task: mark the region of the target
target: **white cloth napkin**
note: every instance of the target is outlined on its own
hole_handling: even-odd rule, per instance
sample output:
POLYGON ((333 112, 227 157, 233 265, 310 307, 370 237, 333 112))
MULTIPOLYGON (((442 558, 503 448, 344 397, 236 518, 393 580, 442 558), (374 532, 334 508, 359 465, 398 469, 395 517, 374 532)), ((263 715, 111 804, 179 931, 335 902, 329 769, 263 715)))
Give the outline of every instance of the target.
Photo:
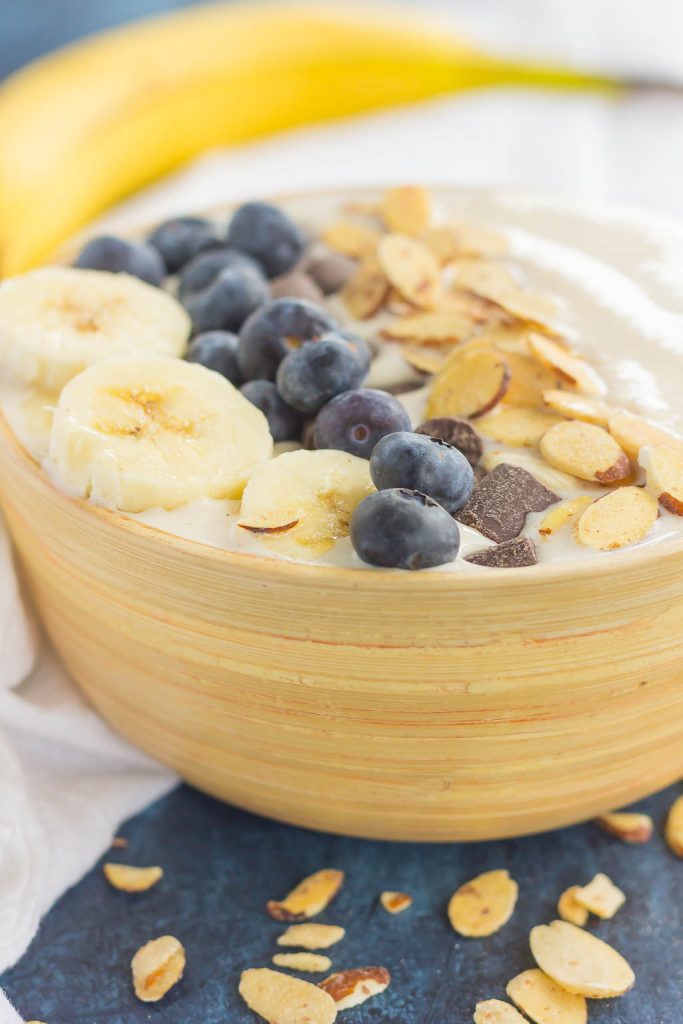
MULTIPOLYGON (((640 203, 683 215, 683 191, 680 187, 680 154, 683 143, 683 98, 646 96, 623 99, 495 89, 291 133, 225 153, 208 155, 187 171, 126 203, 105 220, 112 229, 229 200, 310 186, 414 180, 479 185, 515 185, 640 203)), ((0 524, 0 972, 19 958, 35 933, 44 912, 102 855, 120 822, 169 789, 176 780, 120 739, 87 707, 47 646, 37 641, 21 602, 7 544, 0 524)), ((663 74, 683 80, 683 60, 679 54, 683 8, 677 0, 651 0, 645 14, 628 0, 573 0, 461 0, 447 4, 442 5, 487 41, 511 52, 540 54, 596 67, 663 74)), ((17 1024, 19 1018, 0 991, 0 1024, 17 1024)))

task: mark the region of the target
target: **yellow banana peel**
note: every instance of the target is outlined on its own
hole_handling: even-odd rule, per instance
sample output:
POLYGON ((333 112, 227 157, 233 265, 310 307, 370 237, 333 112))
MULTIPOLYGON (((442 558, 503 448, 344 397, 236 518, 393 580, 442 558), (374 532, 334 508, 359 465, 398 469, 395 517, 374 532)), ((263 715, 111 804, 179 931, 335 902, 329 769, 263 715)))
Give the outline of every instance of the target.
POLYGON ((612 88, 611 81, 559 68, 515 63, 487 55, 454 35, 423 27, 413 19, 379 6, 370 13, 349 7, 218 4, 141 22, 80 42, 37 61, 13 76, 0 89, 0 273, 14 274, 41 262, 103 208, 207 149, 248 140, 290 127, 492 84, 512 84, 575 88, 612 88))

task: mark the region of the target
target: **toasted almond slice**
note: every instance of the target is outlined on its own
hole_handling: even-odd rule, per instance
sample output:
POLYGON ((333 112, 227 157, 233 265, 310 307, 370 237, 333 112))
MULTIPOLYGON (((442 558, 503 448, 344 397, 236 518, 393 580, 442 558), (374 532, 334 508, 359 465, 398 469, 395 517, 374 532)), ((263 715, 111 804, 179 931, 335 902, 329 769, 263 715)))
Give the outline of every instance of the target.
POLYGON ((456 242, 455 234, 452 228, 448 226, 429 227, 421 234, 421 240, 425 246, 429 249, 441 265, 446 265, 458 256, 458 250, 456 242))
POLYGON ((386 968, 373 966, 346 970, 333 974, 318 984, 320 988, 331 996, 338 1010, 350 1009, 359 1006, 372 997, 384 992, 389 985, 391 980, 390 972, 386 968))
POLYGON ((683 453, 683 439, 672 432, 649 422, 644 418, 623 412, 617 413, 610 418, 608 424, 610 432, 617 442, 627 453, 630 457, 637 459, 641 449, 645 447, 666 444, 683 453))
POLYGON ((365 320, 379 312, 387 298, 389 291, 389 283, 378 261, 372 256, 363 261, 341 291, 341 297, 350 316, 358 320, 365 320))
POLYGON ((519 447, 535 447, 548 429, 557 423, 562 422, 561 418, 534 408, 523 408, 501 404, 491 413, 479 418, 477 428, 484 436, 501 443, 519 447))
POLYGON ((480 417, 495 407, 505 394, 510 380, 509 368, 504 357, 493 350, 481 349, 467 351, 461 358, 453 359, 461 354, 456 350, 435 379, 426 405, 426 416, 430 418, 446 416, 460 416, 468 418, 480 417))
POLYGON ((599 816, 596 821, 599 826, 612 835, 629 844, 645 844, 652 838, 654 827, 652 818, 646 814, 634 812, 614 812, 599 816))
POLYGON ((583 996, 567 992, 540 970, 532 969, 523 972, 511 980, 506 987, 506 992, 518 1008, 524 1012, 536 1024, 586 1024, 588 1017, 586 1000, 583 996))
POLYGON ((663 508, 674 515, 683 516, 683 449, 680 451, 666 444, 642 449, 639 461, 646 472, 646 487, 648 491, 663 508))
POLYGON ((131 966, 134 990, 138 999, 144 1002, 157 1002, 182 978, 186 961, 184 948, 176 937, 165 935, 147 943, 138 950, 132 959, 131 966))
POLYGON ((428 227, 431 216, 431 198, 427 190, 421 187, 408 185, 390 188, 385 192, 380 209, 380 214, 389 231, 401 233, 407 235, 418 235, 428 227))
POLYGON ((598 872, 588 885, 578 888, 574 895, 576 900, 590 912, 603 919, 612 919, 626 900, 626 896, 611 880, 608 876, 598 872))
POLYGON ((294 952, 290 953, 280 953, 273 956, 273 962, 276 966, 307 973, 323 973, 329 971, 332 965, 332 961, 329 957, 309 952, 294 952))
POLYGON ((440 288, 440 272, 439 265, 431 252, 421 243, 404 234, 388 234, 381 239, 377 248, 377 253, 382 269, 393 286, 410 302, 420 307, 432 307, 436 302, 440 288))
POLYGON ((291 925, 276 941, 279 946, 292 947, 299 947, 310 951, 328 948, 343 939, 345 935, 345 929, 339 926, 311 923, 291 925))
POLYGON ((450 347, 431 348, 424 346, 407 346, 402 349, 401 354, 405 361, 414 368, 423 373, 435 374, 442 369, 452 351, 450 347))
POLYGON ((552 508, 539 524, 538 531, 541 536, 546 538, 551 536, 563 527, 574 520, 579 515, 595 500, 589 496, 579 496, 560 503, 552 508))
POLYGON ((637 542, 645 538, 658 520, 658 507, 656 501, 640 487, 626 486, 618 489, 596 500, 581 514, 576 527, 576 540, 585 546, 600 550, 614 550, 637 542))
POLYGON ((315 984, 266 968, 254 968, 243 971, 239 986, 240 995, 250 1009, 271 1024, 333 1024, 337 1016, 337 1007, 332 997, 315 984))
POLYGON ((414 344, 431 345, 451 345, 468 337, 472 332, 472 321, 456 313, 432 311, 414 314, 393 320, 380 333, 382 337, 400 341, 407 341, 414 344))
POLYGON ((548 926, 543 925, 533 928, 530 935, 531 952, 541 970, 565 990, 589 998, 601 999, 622 995, 633 986, 635 979, 632 969, 625 959, 612 947, 588 932, 567 922, 555 920, 548 926))
POLYGON ((670 809, 667 819, 665 830, 665 836, 667 844, 673 853, 677 856, 683 858, 683 796, 681 796, 674 803, 670 809))
POLYGON ((585 480, 606 484, 629 478, 633 471, 628 457, 606 430, 600 427, 580 421, 563 421, 551 427, 541 439, 540 444, 541 454, 551 466, 585 480))
MULTIPOLYGON (((505 341, 503 337, 494 347, 505 352, 512 376, 512 380, 505 397, 505 404, 523 407, 538 407, 547 412, 543 398, 544 392, 561 386, 562 381, 554 371, 523 352, 510 351, 504 350, 505 341)), ((519 334, 519 339, 526 343, 526 339, 523 334, 519 334)), ((498 332, 501 336, 504 332, 498 332)))
POLYGON ((328 247, 347 256, 358 259, 373 253, 381 236, 381 232, 375 228, 362 223, 351 221, 339 221, 328 226, 323 233, 322 240, 328 247))
POLYGON ((489 473, 497 465, 505 463, 523 468, 537 479, 539 483, 553 491, 558 492, 569 489, 573 489, 577 483, 576 478, 551 467, 541 458, 527 451, 519 452, 494 450, 487 451, 482 460, 482 464, 489 473))
POLYGON ((402 912, 411 906, 413 901, 411 896, 405 892, 385 891, 380 894, 379 900, 381 904, 386 911, 392 914, 397 914, 402 912))
POLYGON ((618 410, 599 399, 586 396, 572 391, 551 389, 544 391, 542 397, 544 404, 554 411, 570 419, 576 419, 607 428, 610 418, 616 414, 618 410))
POLYGON ((494 870, 482 874, 461 886, 452 896, 448 908, 448 914, 451 925, 456 932, 466 937, 485 937, 493 934, 505 925, 514 911, 518 894, 518 886, 506 870, 494 870))
POLYGON ((150 889, 162 878, 164 873, 162 868, 157 866, 147 867, 138 867, 115 863, 104 863, 103 872, 108 882, 115 888, 121 891, 132 893, 142 892, 150 889))
POLYGON ((473 1019, 475 1024, 527 1024, 525 1018, 510 1004, 497 999, 492 999, 477 1003, 475 1010, 473 1019))
POLYGON ((111 847, 119 849, 126 848, 128 844, 128 841, 125 837, 117 836, 112 839, 111 843, 111 847))
POLYGON ((472 323, 492 332, 497 331, 512 331, 518 322, 497 304, 488 299, 468 291, 456 289, 451 292, 444 292, 439 297, 437 309, 446 312, 457 313, 469 319, 472 323))
POLYGON ((270 900, 267 905, 268 912, 273 919, 284 921, 301 921, 314 917, 325 909, 338 893, 344 881, 344 873, 336 869, 323 869, 305 878, 281 901, 270 900))
POLYGON ((285 516, 288 521, 282 521, 282 512, 276 511, 277 512, 262 515, 255 521, 250 523, 241 521, 238 524, 239 528, 254 534, 277 535, 287 534, 299 524, 299 518, 289 519, 285 512, 285 516))
POLYGON ((450 228, 453 234, 458 252, 464 256, 482 256, 487 257, 504 255, 508 248, 507 242, 502 235, 488 227, 477 223, 459 221, 451 223, 450 228))
POLYGON ((572 886, 563 892, 559 899, 557 908, 559 916, 565 921, 580 927, 585 926, 589 918, 589 914, 586 908, 576 900, 576 894, 580 888, 579 886, 572 886))
POLYGON ((586 395, 600 398, 605 392, 605 386, 593 368, 587 363, 573 355, 550 338, 534 333, 529 337, 529 343, 532 353, 543 363, 557 373, 579 392, 586 395))
POLYGON ((469 290, 496 303, 519 319, 534 323, 547 324, 557 315, 555 305, 547 298, 528 292, 521 288, 506 268, 501 264, 479 259, 463 259, 454 264, 455 282, 457 287, 469 290))

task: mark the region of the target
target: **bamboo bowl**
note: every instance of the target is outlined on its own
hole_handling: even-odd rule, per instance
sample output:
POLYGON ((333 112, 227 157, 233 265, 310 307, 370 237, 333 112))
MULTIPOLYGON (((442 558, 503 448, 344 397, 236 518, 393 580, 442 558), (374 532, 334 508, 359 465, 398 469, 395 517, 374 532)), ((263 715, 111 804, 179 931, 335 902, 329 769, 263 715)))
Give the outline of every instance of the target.
POLYGON ((115 729, 202 790, 252 811, 309 828, 358 836, 407 840, 472 840, 514 836, 572 823, 641 798, 683 776, 683 542, 667 541, 595 561, 475 574, 408 573, 329 568, 224 551, 165 534, 119 514, 68 498, 56 490, 0 418, 0 487, 2 506, 30 589, 48 633, 76 682, 115 729))

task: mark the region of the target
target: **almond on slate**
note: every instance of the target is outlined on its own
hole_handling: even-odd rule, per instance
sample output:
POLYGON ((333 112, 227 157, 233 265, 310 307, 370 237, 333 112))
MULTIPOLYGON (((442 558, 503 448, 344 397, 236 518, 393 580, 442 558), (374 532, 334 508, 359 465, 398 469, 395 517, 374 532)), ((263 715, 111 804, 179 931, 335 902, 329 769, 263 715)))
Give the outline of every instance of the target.
POLYGON ((629 964, 614 948, 583 929, 566 922, 555 920, 548 926, 542 925, 532 929, 530 935, 531 952, 541 970, 565 990, 589 998, 598 999, 615 997, 624 994, 634 985, 635 977, 629 964))
POLYGON ((665 510, 677 516, 683 516, 683 447, 680 451, 667 444, 662 444, 647 448, 642 450, 639 461, 646 472, 646 489, 665 510))
POLYGON ((422 434, 441 439, 457 448, 467 459, 473 467, 478 464, 483 453, 483 441, 473 426, 465 419, 450 417, 441 417, 427 420, 416 428, 416 433, 422 434))
POLYGON ((518 568, 530 566, 537 564, 538 560, 535 546, 529 538, 519 537, 501 543, 492 547, 485 548, 466 556, 464 560, 472 564, 494 568, 518 568))
POLYGON ((586 908, 589 912, 603 919, 610 919, 614 916, 624 903, 626 898, 624 893, 614 884, 608 876, 599 872, 588 885, 578 888, 574 894, 576 901, 586 908))
POLYGON ((589 911, 575 899, 580 886, 572 886, 563 892, 559 899, 557 909, 561 919, 577 926, 582 927, 587 924, 589 917, 589 911))
POLYGON ((632 467, 629 458, 607 431, 595 425, 576 420, 560 422, 550 428, 542 437, 540 443, 541 454, 551 466, 585 480, 608 484, 629 478, 632 474, 632 467))
POLYGON ((599 550, 614 550, 637 542, 645 538, 658 520, 658 504, 644 489, 633 486, 625 486, 617 489, 593 502, 581 515, 575 527, 575 537, 580 544, 599 550))
POLYGON ((138 950, 131 961, 131 966, 134 989, 137 998, 144 1002, 158 1002, 181 979, 184 971, 186 960, 184 947, 174 936, 166 935, 147 943, 138 950))
POLYGON ((323 302, 323 293, 318 285, 309 274, 301 270, 295 270, 274 279, 270 283, 271 298, 300 298, 318 304, 323 302))
POLYGON ((683 858, 683 795, 675 801, 670 810, 667 819, 665 830, 665 836, 667 844, 673 853, 677 856, 683 858))
POLYGON ((473 1020, 475 1024, 527 1024, 525 1018, 510 1004, 497 999, 493 999, 480 1002, 476 1005, 473 1020))
POLYGON ((408 185, 389 188, 385 193, 380 206, 380 215, 389 231, 402 233, 408 235, 418 235, 429 226, 431 215, 431 198, 428 192, 422 187, 408 185))
POLYGON ((424 245, 404 234, 388 234, 381 239, 377 247, 378 258, 384 272, 391 283, 405 299, 417 306, 429 308, 435 304, 440 288, 440 268, 434 256, 424 245))
POLYGON ((603 830, 629 844, 643 844, 648 842, 652 837, 654 826, 652 818, 647 814, 635 812, 614 812, 599 816, 595 821, 603 830))
POLYGON ((329 948, 345 937, 345 929, 339 926, 311 923, 291 925, 276 941, 279 946, 303 948, 310 951, 329 948))
POLYGON ((267 905, 267 911, 274 919, 284 921, 302 921, 315 916, 322 912, 336 896, 344 881, 344 873, 336 869, 323 869, 305 878, 281 901, 270 900, 267 905))
POLYGON ((305 973, 323 973, 330 970, 332 963, 329 957, 309 952, 291 952, 289 953, 279 953, 274 955, 272 959, 274 964, 280 967, 305 973))
POLYGON ((586 1024, 588 1017, 587 1005, 585 997, 567 992, 541 971, 537 969, 531 969, 520 974, 511 980, 506 987, 506 993, 520 1010, 536 1024, 586 1024))
POLYGON ((251 1010, 270 1024, 333 1024, 337 1016, 337 1007, 333 999, 317 985, 267 968, 251 968, 242 973, 239 985, 239 994, 251 1010))
POLYGON ((474 347, 466 350, 456 349, 443 368, 434 379, 426 407, 426 413, 429 418, 447 416, 478 418, 493 409, 504 396, 510 381, 509 367, 504 357, 492 349, 474 347))
POLYGON ((408 894, 403 892, 389 891, 385 891, 380 894, 379 900, 382 906, 387 912, 394 915, 400 913, 409 908, 412 904, 412 897, 408 894))
POLYGON ((538 482, 529 472, 517 466, 501 463, 494 468, 475 488, 465 505, 457 512, 456 517, 460 522, 477 530, 486 537, 499 543, 515 538, 522 532, 528 513, 543 511, 559 500, 558 496, 538 482))
POLYGON ((390 971, 382 967, 371 966, 342 971, 331 975, 319 984, 320 988, 331 996, 338 1010, 350 1009, 359 1006, 372 997, 381 994, 389 986, 391 979, 390 971))
POLYGON ((143 892, 153 887, 163 876, 163 869, 157 866, 149 867, 137 867, 114 863, 104 863, 103 872, 110 885, 118 890, 133 893, 143 892))
POLYGON ((365 320, 375 315, 382 307, 387 297, 389 290, 389 283, 381 267, 374 257, 369 257, 361 263, 356 271, 343 288, 341 294, 342 299, 350 316, 358 320, 365 320))
POLYGON ((448 908, 448 916, 453 930, 466 937, 487 937, 495 933, 507 923, 513 912, 518 898, 518 886, 506 870, 494 870, 482 874, 461 886, 452 896, 448 908))

